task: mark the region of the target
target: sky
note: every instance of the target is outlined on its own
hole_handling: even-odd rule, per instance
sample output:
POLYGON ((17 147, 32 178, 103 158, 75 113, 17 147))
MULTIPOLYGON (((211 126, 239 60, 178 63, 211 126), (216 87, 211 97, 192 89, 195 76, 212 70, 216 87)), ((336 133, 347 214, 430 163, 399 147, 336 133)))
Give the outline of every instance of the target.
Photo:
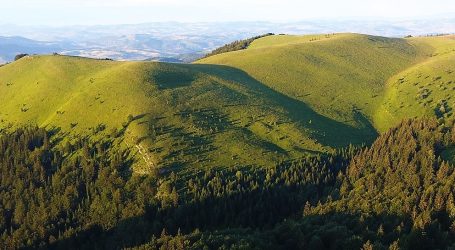
POLYGON ((142 23, 164 21, 197 22, 253 21, 292 21, 318 19, 377 19, 381 20, 402 19, 418 19, 430 17, 455 17, 455 5, 454 0, 316 0, 307 1, 303 0, 0 0, 0 24, 33 25, 49 25, 54 26, 77 25, 122 24, 142 23))

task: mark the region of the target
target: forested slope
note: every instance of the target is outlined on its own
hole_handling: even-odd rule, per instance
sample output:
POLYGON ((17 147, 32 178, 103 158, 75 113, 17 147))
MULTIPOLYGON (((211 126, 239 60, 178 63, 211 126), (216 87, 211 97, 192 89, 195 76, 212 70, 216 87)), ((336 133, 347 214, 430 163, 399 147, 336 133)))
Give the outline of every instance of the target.
POLYGON ((287 161, 268 169, 235 168, 215 171, 207 170, 190 177, 171 174, 168 178, 131 175, 129 168, 133 159, 128 151, 116 151, 110 149, 118 137, 96 142, 85 140, 63 147, 56 146, 55 141, 59 139, 52 132, 37 128, 27 128, 3 135, 0 140, 1 192, 1 248, 50 245, 59 248, 115 248, 139 246, 151 248, 178 249, 224 248, 231 249, 245 248, 270 249, 348 249, 372 246, 379 249, 398 246, 407 249, 443 249, 455 245, 454 164, 441 159, 442 152, 455 145, 455 130, 453 126, 441 126, 434 120, 410 120, 380 136, 371 147, 360 149, 350 148, 331 155, 303 158, 297 161, 287 161))

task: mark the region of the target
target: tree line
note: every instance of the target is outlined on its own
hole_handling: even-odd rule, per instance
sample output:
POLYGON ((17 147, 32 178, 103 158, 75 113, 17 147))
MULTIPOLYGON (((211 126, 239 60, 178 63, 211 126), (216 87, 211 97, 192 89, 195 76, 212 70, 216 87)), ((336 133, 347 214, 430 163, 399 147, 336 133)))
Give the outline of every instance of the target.
POLYGON ((267 33, 265 34, 246 39, 234 41, 234 42, 227 44, 224 45, 212 51, 206 55, 204 57, 208 57, 219 54, 234 51, 243 50, 248 48, 252 42, 258 39, 265 37, 275 35, 272 33, 267 33))

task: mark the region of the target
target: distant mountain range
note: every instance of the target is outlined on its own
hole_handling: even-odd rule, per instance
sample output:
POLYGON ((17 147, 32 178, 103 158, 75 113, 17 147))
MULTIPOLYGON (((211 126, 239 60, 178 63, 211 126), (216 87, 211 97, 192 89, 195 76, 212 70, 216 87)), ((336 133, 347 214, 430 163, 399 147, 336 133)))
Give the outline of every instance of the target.
POLYGON ((16 53, 35 53, 39 54, 55 52, 66 55, 72 55, 97 58, 111 58, 117 60, 148 60, 172 62, 191 62, 217 47, 232 41, 270 32, 276 33, 297 34, 347 32, 353 32, 395 37, 400 37, 408 35, 420 35, 455 32, 455 18, 440 18, 435 17, 419 20, 382 21, 378 20, 339 20, 305 21, 280 23, 266 22, 183 23, 171 22, 136 24, 58 27, 32 26, 0 25, 0 49, 0 62, 11 61, 16 53))
POLYGON ((4 36, 0 36, 0 63, 10 62, 14 59, 15 55, 22 53, 33 54, 44 54, 57 53, 65 55, 69 55, 96 58, 109 58, 117 60, 148 60, 168 62, 189 62, 199 58, 205 54, 207 44, 178 41, 165 39, 161 40, 149 35, 137 34, 139 35, 133 35, 113 37, 104 37, 93 40, 80 42, 60 41, 44 42, 17 36, 8 37, 4 36), (175 53, 171 52, 175 48, 175 53))
POLYGON ((12 36, 14 37, 0 37, 0 63, 4 63, 13 60, 16 54, 23 53, 35 53, 40 54, 47 53, 51 53, 55 51, 61 51, 64 47, 68 47, 61 43, 51 42, 42 42, 24 38, 22 37, 12 36))

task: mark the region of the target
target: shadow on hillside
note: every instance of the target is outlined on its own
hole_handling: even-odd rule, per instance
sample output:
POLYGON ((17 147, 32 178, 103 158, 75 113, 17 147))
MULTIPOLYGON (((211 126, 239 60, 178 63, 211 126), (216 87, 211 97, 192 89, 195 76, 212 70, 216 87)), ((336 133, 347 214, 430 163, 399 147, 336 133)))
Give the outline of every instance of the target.
MULTIPOLYGON (((196 228, 202 232, 209 232, 215 234, 226 234, 224 239, 229 239, 229 234, 236 230, 249 230, 252 234, 241 234, 240 238, 258 237, 258 229, 263 233, 260 237, 263 244, 271 247, 266 249, 362 249, 363 244, 372 239, 387 247, 400 237, 400 244, 405 245, 404 249, 444 249, 448 243, 441 233, 440 229, 429 226, 423 230, 413 228, 412 219, 408 215, 402 216, 387 214, 377 214, 363 215, 347 212, 328 212, 320 215, 292 216, 292 214, 301 214, 302 208, 294 211, 286 216, 270 213, 269 217, 263 217, 263 213, 256 213, 254 206, 240 207, 230 216, 225 216, 222 210, 216 210, 222 198, 215 198, 198 203, 192 203, 179 208, 171 208, 160 212, 156 210, 148 210, 145 215, 126 219, 121 221, 111 230, 103 230, 101 226, 95 225, 69 238, 59 241, 51 245, 50 249, 121 249, 140 246, 150 241, 153 236, 159 238, 164 227, 168 235, 176 235, 179 229, 183 235, 192 233, 196 228), (250 219, 243 224, 238 221, 246 217, 250 219), (157 215, 162 215, 163 219, 157 219, 157 215), (204 207, 211 209, 208 214, 204 207), (404 233, 406 237, 400 236, 400 233, 404 233), (314 245, 315 238, 318 244, 314 245), (399 233, 395 228, 400 228, 399 233), (278 245, 282 248, 274 248, 278 245)), ((253 193, 247 193, 244 198, 252 198, 255 202, 257 198, 253 193)), ((286 209, 286 203, 282 202, 271 204, 286 209)), ((440 214, 441 219, 448 216, 447 214, 440 214)), ((214 245, 218 243, 207 241, 214 245)), ((267 211, 265 207, 262 211, 267 211)))
POLYGON ((58 241, 51 245, 50 249, 120 249, 137 246, 149 242, 153 235, 159 237, 164 227, 168 233, 175 235, 180 229, 183 234, 192 233, 196 228, 202 231, 222 230, 232 228, 243 228, 268 229, 285 220, 299 216, 306 201, 316 202, 327 195, 324 187, 314 184, 308 184, 295 186, 282 184, 265 189, 258 189, 221 195, 212 195, 202 199, 161 209, 156 206, 148 207, 143 215, 122 220, 115 224, 115 227, 109 230, 104 230, 100 225, 93 225, 66 239, 58 241))
POLYGON ((353 127, 324 116, 316 112, 303 102, 292 98, 272 89, 266 85, 255 79, 243 71, 229 66, 213 65, 197 65, 186 65, 183 67, 191 67, 208 74, 214 74, 221 78, 228 80, 247 84, 250 88, 263 94, 266 98, 275 102, 277 106, 281 107, 287 111, 289 117, 298 122, 301 127, 310 129, 312 134, 313 139, 325 146, 336 147, 343 147, 352 144, 371 144, 378 135, 378 133, 367 118, 357 110, 353 110, 353 116, 357 124, 363 124, 360 128, 353 127))

